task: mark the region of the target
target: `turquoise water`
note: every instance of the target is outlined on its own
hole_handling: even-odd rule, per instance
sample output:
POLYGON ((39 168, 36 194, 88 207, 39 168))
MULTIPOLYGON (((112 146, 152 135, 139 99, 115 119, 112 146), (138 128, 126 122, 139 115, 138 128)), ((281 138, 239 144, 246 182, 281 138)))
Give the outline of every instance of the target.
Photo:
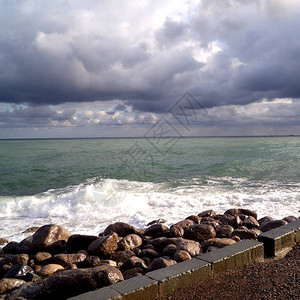
POLYGON ((91 232, 92 226, 84 223, 89 216, 97 224, 96 228, 100 230, 106 223, 120 219, 131 222, 138 226, 143 226, 146 221, 159 215, 174 220, 186 214, 198 213, 197 209, 213 208, 220 211, 230 206, 245 206, 259 210, 265 215, 282 216, 298 213, 299 208, 300 174, 300 137, 247 137, 237 138, 127 139, 82 139, 38 140, 0 140, 0 217, 1 223, 0 227, 6 236, 12 236, 28 225, 55 222, 63 223, 72 230, 83 232, 91 232))

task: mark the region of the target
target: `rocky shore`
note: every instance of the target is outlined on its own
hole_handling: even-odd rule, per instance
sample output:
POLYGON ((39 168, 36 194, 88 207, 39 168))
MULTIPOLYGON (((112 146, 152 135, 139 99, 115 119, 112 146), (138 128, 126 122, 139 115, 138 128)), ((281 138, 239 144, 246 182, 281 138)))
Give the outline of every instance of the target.
POLYGON ((147 228, 139 229, 126 223, 118 222, 110 225, 101 233, 97 236, 73 234, 61 226, 53 224, 43 226, 39 228, 30 228, 26 230, 33 233, 19 243, 15 242, 9 242, 0 237, 0 244, 4 246, 0 251, 0 299, 63 299, 103 287, 136 276, 190 259, 194 256, 233 244, 243 239, 256 239, 260 233, 283 225, 298 219, 293 216, 286 217, 281 220, 274 220, 270 217, 264 217, 258 220, 256 212, 246 209, 229 209, 223 214, 217 215, 214 211, 209 210, 188 217, 169 227, 164 224, 164 220, 156 220, 149 223, 147 228))

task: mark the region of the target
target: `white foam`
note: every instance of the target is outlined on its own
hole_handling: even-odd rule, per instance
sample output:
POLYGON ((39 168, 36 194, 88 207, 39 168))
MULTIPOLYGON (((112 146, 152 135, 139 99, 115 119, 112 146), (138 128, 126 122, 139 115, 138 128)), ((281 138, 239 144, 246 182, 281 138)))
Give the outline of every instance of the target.
POLYGON ((168 225, 178 221, 192 214, 197 214, 204 210, 213 209, 218 213, 222 213, 230 207, 242 207, 252 209, 258 212, 258 217, 269 215, 275 218, 282 218, 289 215, 298 216, 300 197, 300 185, 296 183, 285 186, 275 182, 265 184, 248 182, 227 177, 225 178, 208 178, 208 184, 203 185, 196 179, 181 182, 178 187, 170 186, 166 183, 135 182, 123 180, 107 179, 62 189, 52 190, 45 193, 32 196, 18 197, 0 197, 0 236, 12 240, 19 241, 27 235, 19 234, 29 227, 54 223, 64 226, 73 233, 92 234, 97 235, 111 223, 118 221, 127 222, 138 227, 143 227, 150 221, 160 218, 166 219, 168 225), (230 184, 226 186, 225 181, 230 184))

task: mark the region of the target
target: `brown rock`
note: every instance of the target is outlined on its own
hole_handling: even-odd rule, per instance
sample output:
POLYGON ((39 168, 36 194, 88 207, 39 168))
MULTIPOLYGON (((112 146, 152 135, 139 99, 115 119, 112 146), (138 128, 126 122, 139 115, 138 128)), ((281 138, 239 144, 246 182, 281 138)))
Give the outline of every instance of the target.
POLYGON ((288 224, 288 222, 284 220, 275 220, 267 222, 266 222, 262 224, 259 228, 262 232, 265 232, 278 227, 288 224))
POLYGON ((15 249, 18 244, 18 243, 13 241, 11 242, 10 242, 3 247, 2 250, 5 254, 13 254, 17 253, 15 251, 15 249))
POLYGON ((181 226, 177 225, 172 225, 170 229, 170 237, 182 237, 184 234, 184 230, 181 226))
POLYGON ((129 259, 130 257, 135 256, 135 253, 131 251, 119 251, 115 253, 113 253, 110 255, 110 259, 111 259, 117 262, 118 263, 123 263, 129 259))
POLYGON ((149 257, 147 258, 153 259, 159 257, 159 253, 157 251, 150 249, 143 249, 141 252, 140 257, 144 258, 145 257, 149 257))
POLYGON ((84 235, 76 234, 70 236, 67 242, 67 248, 68 252, 75 253, 76 253, 81 250, 87 250, 89 245, 95 240, 99 237, 91 235, 84 235))
POLYGON ((30 236, 24 239, 16 246, 15 251, 17 253, 28 253, 28 255, 31 251, 31 248, 32 238, 33 240, 32 236, 30 236))
POLYGON ((70 236, 70 232, 63 227, 58 225, 52 224, 48 225, 45 225, 41 227, 33 234, 32 238, 31 247, 31 251, 36 252, 44 251, 52 253, 53 252, 62 251, 66 246, 67 241, 70 236))
POLYGON ((88 252, 89 251, 96 254, 108 255, 118 248, 118 237, 117 233, 114 232, 110 234, 101 238, 99 238, 91 243, 88 248, 88 252))
POLYGON ((215 230, 220 224, 218 220, 208 220, 206 221, 202 221, 201 224, 206 224, 212 226, 215 230))
POLYGON ((294 221, 298 220, 298 218, 294 216, 287 216, 289 217, 284 217, 283 220, 289 223, 294 221))
POLYGON ((61 265, 57 264, 48 264, 44 266, 36 273, 41 277, 44 278, 54 274, 59 270, 63 270, 64 269, 61 265))
POLYGON ((100 266, 102 262, 101 263, 101 259, 97 256, 88 256, 85 261, 89 267, 93 267, 100 266))
POLYGON ((121 251, 123 250, 127 251, 132 250, 142 245, 142 238, 139 236, 135 234, 131 234, 129 235, 128 235, 119 241, 118 246, 118 247, 121 251))
POLYGON ((256 230, 252 229, 242 228, 238 228, 233 231, 232 236, 237 236, 241 239, 252 239, 256 240, 259 234, 258 234, 256 230))
POLYGON ((203 249, 207 250, 210 246, 218 248, 222 248, 229 245, 235 244, 237 242, 233 239, 229 238, 221 238, 223 239, 217 238, 212 238, 214 239, 209 239, 201 243, 201 245, 203 248, 203 249))
POLYGON ((239 242, 241 239, 237 236, 232 236, 233 237, 230 239, 236 240, 234 241, 239 242))
POLYGON ((105 264, 94 268, 83 269, 79 269, 63 271, 50 277, 46 280, 44 285, 47 291, 50 295, 51 299, 60 298, 67 298, 99 288, 124 280, 122 273, 116 268, 105 264))
POLYGON ((170 257, 164 256, 165 257, 161 257, 154 259, 152 263, 151 262, 150 271, 151 271, 163 268, 171 265, 176 264, 176 261, 171 259, 170 257))
POLYGON ((31 227, 29 228, 28 228, 24 231, 21 233, 32 233, 37 231, 40 227, 31 227))
POLYGON ((191 220, 196 224, 200 224, 202 219, 203 218, 196 215, 192 215, 188 217, 185 219, 191 220))
POLYGON ((33 259, 35 264, 44 264, 53 256, 50 253, 46 252, 39 252, 29 258, 33 259))
POLYGON ((101 264, 105 264, 115 267, 117 267, 117 263, 115 261, 111 260, 103 260, 102 259, 101 264))
POLYGON ((228 237, 231 236, 231 235, 234 230, 234 228, 232 226, 228 225, 220 225, 216 227, 217 236, 218 235, 223 234, 228 237))
POLYGON ((0 267, 1 267, 6 264, 9 265, 24 264, 28 264, 29 258, 30 257, 26 254, 18 254, 14 255, 9 255, 5 257, 1 260, 0 261, 0 267))
POLYGON ((243 214, 249 216, 253 216, 256 220, 257 218, 257 213, 253 211, 248 209, 244 209, 240 208, 241 209, 228 209, 224 214, 224 215, 227 214, 235 216, 236 215, 243 214))
POLYGON ((143 269, 139 268, 136 268, 132 269, 126 270, 123 272, 124 280, 126 280, 133 277, 137 276, 142 275, 143 271, 143 269))
POLYGON ((243 222, 242 224, 248 228, 258 228, 260 226, 258 222, 254 217, 250 216, 248 216, 243 222))
POLYGON ((25 281, 20 279, 10 278, 4 278, 0 280, 0 294, 5 293, 7 293, 13 290, 14 289, 18 288, 20 286, 25 283, 25 281))
POLYGON ((150 226, 155 224, 159 224, 167 222, 165 219, 157 219, 159 220, 154 220, 148 223, 146 226, 150 226))
POLYGON ((188 260, 192 258, 190 254, 189 253, 189 252, 182 250, 177 250, 174 255, 174 260, 178 262, 180 262, 188 260))
POLYGON ((147 265, 146 265, 144 260, 135 256, 131 256, 120 268, 120 270, 124 270, 131 269, 135 268, 148 269, 147 265))
POLYGON ((4 238, 0 238, 0 246, 7 244, 9 241, 8 240, 4 238))
POLYGON ((258 221, 261 227, 264 223, 270 222, 268 221, 273 221, 274 219, 273 218, 269 216, 266 216, 262 218, 258 220, 258 221))
POLYGON ((199 217, 208 217, 215 216, 216 214, 216 212, 212 210, 207 210, 205 211, 204 211, 198 214, 199 217))
POLYGON ((193 240, 198 241, 205 240, 210 238, 214 238, 216 236, 216 232, 214 228, 212 226, 205 224, 197 224, 185 230, 184 237, 184 238, 193 240))
POLYGON ((177 225, 178 226, 182 227, 184 230, 190 227, 195 225, 196 223, 193 221, 189 219, 184 219, 186 220, 183 220, 172 225, 173 226, 177 225))
POLYGON ((130 234, 137 234, 138 232, 138 231, 135 227, 130 225, 126 223, 121 222, 117 222, 115 223, 110 225, 105 229, 104 234, 104 235, 108 235, 114 232, 118 234, 118 236, 124 237, 130 234))
MULTIPOLYGON (((182 240, 182 241, 179 245, 177 249, 177 251, 181 251, 180 250, 188 252, 190 255, 192 257, 201 253, 201 247, 200 243, 192 240, 182 240)), ((175 259, 176 261, 178 260, 176 259, 175 259)))
MULTIPOLYGON (((238 222, 236 220, 236 216, 230 215, 218 215, 214 216, 214 219, 219 221, 220 225, 229 225, 235 227, 236 227, 236 224, 234 223, 238 222)), ((240 220, 240 223, 241 221, 239 217, 238 220, 240 220)))
POLYGON ((167 245, 162 251, 162 253, 164 256, 168 256, 172 258, 177 250, 177 246, 173 244, 171 244, 167 245))
POLYGON ((79 254, 60 254, 54 255, 51 259, 51 263, 54 264, 58 264, 64 267, 64 268, 68 266, 70 264, 74 264, 82 262, 86 259, 86 255, 81 253, 77 253, 79 254))
POLYGON ((146 229, 145 230, 144 234, 147 236, 153 236, 157 235, 157 234, 168 230, 168 227, 162 224, 156 224, 152 225, 146 229))

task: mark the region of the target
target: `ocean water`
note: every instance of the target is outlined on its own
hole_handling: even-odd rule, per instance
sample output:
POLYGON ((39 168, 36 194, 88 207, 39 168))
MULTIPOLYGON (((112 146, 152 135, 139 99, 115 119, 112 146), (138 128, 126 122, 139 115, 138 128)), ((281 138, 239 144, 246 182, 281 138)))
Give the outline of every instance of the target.
POLYGON ((54 223, 64 226, 73 233, 98 234, 113 222, 122 221, 141 228, 154 219, 165 218, 169 225, 188 216, 212 208, 218 213, 222 213, 229 208, 238 207, 252 209, 258 212, 258 217, 269 216, 280 218, 290 215, 298 216, 300 207, 300 137, 228 137, 226 138, 181 138, 131 139, 80 139, 36 140, 0 140, 0 236, 17 242, 27 236, 21 232, 30 227, 54 223))

